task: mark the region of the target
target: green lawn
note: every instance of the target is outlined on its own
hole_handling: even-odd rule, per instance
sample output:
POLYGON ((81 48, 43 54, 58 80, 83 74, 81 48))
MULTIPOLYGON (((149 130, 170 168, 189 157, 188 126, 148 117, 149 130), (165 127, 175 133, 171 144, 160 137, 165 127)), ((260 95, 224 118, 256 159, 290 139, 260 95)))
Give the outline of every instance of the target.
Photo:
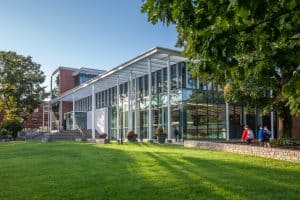
POLYGON ((36 142, 12 142, 10 143, 0 143, 0 200, 15 199, 85 199, 89 200, 94 199, 149 199, 153 200, 160 199, 176 200, 199 199, 247 199, 252 200, 273 199, 300 199, 300 165, 287 162, 207 150, 187 149, 179 146, 146 144, 120 144, 98 145, 85 143, 67 142, 42 143, 36 142))

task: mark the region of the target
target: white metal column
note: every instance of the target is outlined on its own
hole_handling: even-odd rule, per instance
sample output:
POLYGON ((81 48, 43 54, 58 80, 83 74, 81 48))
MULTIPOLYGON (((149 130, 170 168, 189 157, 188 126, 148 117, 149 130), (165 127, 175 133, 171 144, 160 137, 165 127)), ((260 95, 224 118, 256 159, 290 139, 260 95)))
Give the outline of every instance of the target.
POLYGON ((167 66, 167 116, 168 114, 167 119, 168 119, 167 121, 168 125, 167 123, 168 129, 168 141, 171 141, 172 136, 172 132, 171 127, 172 129, 171 122, 171 106, 170 97, 171 83, 171 79, 170 62, 170 58, 168 55, 167 66))
POLYGON ((148 58, 148 118, 149 116, 148 123, 148 141, 151 141, 152 139, 152 85, 151 68, 151 60, 152 59, 148 58))
POLYGON ((132 103, 132 70, 130 73, 130 76, 128 84, 128 131, 131 131, 132 129, 132 111, 131 107, 132 103))
POLYGON ((63 114, 62 107, 62 100, 60 100, 59 103, 59 130, 62 130, 63 114))
POLYGON ((120 123, 119 118, 119 91, 120 93, 119 88, 119 77, 117 77, 117 108, 116 106, 117 112, 117 134, 118 140, 121 140, 121 137, 119 127, 120 129, 119 125, 119 121, 120 123))
POLYGON ((52 127, 52 105, 49 100, 49 112, 48 116, 49 124, 48 122, 49 130, 48 128, 49 133, 51 133, 52 127))
POLYGON ((92 123, 91 121, 92 129, 92 139, 94 142, 95 138, 95 92, 94 83, 92 86, 92 114, 91 112, 92 118, 92 123))
POLYGON ((229 122, 229 103, 226 102, 226 106, 225 104, 226 108, 226 139, 228 142, 230 138, 229 137, 230 130, 228 129, 230 129, 229 125, 230 127, 229 122))
POLYGON ((72 96, 72 100, 73 104, 72 107, 73 105, 72 116, 73 117, 72 124, 72 129, 75 130, 76 130, 76 125, 75 110, 75 95, 73 92, 72 96))
POLYGON ((135 120, 134 124, 135 128, 133 129, 135 129, 135 133, 138 133, 138 138, 140 138, 140 133, 137 129, 138 125, 137 123, 138 113, 138 108, 137 93, 137 77, 135 74, 135 98, 134 96, 135 100, 135 110, 134 114, 135 114, 134 120, 135 120))

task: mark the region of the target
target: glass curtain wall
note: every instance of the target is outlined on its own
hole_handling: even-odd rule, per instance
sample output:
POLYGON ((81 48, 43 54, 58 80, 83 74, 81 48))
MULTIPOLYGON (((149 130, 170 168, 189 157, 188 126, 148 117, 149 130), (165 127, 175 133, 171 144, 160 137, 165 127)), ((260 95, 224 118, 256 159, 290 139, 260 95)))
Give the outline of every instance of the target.
MULTIPOLYGON (((170 94, 171 122, 171 140, 175 137, 174 130, 177 129, 179 134, 178 139, 226 139, 226 119, 225 104, 223 96, 223 92, 214 82, 202 83, 197 79, 192 77, 185 62, 182 62, 177 64, 170 66, 170 85, 171 89, 170 94)), ((168 133, 168 127, 167 90, 168 86, 167 77, 167 68, 151 72, 151 77, 148 74, 133 78, 132 84, 124 83, 119 85, 120 93, 119 97, 117 95, 117 86, 113 87, 95 94, 96 102, 96 110, 108 106, 109 115, 109 135, 111 139, 117 139, 117 108, 119 108, 119 130, 122 135, 126 137, 128 132, 129 88, 131 86, 131 104, 132 127, 137 129, 135 131, 142 139, 147 139, 149 134, 149 125, 151 125, 153 132, 150 134, 154 137, 148 139, 155 139, 155 132, 158 127, 162 128, 164 133, 168 133), (152 124, 149 124, 149 103, 151 103, 152 111, 152 124), (149 89, 151 92, 151 102, 149 102, 149 89), (149 87, 149 79, 151 79, 151 87, 149 87), (119 98, 119 105, 116 105, 119 98)), ((230 104, 229 111, 230 138, 239 138, 242 130, 242 125, 246 122, 256 131, 258 125, 263 124, 269 125, 270 117, 262 115, 260 111, 254 111, 246 113, 241 105, 235 104, 230 104)), ((75 101, 75 108, 77 112, 86 112, 91 110, 92 101, 91 96, 75 101)), ((85 115, 76 113, 76 122, 85 119, 85 115)), ((52 109, 55 114, 55 104, 52 109)), ((85 127, 85 124, 81 124, 80 127, 85 127)))
MULTIPOLYGON (((171 89, 170 94, 171 122, 171 139, 175 137, 174 133, 176 128, 179 134, 177 138, 192 139, 208 138, 219 139, 224 139, 226 131, 225 122, 225 105, 222 93, 212 83, 206 84, 202 84, 188 73, 186 63, 182 62, 170 67, 171 89)), ((126 137, 129 130, 128 127, 129 85, 131 85, 131 105, 132 127, 136 128, 135 132, 142 138, 148 138, 149 132, 149 90, 151 90, 152 98, 151 104, 152 106, 152 122, 151 126, 153 131, 151 139, 155 139, 155 131, 158 127, 162 127, 164 133, 168 134, 167 85, 167 68, 162 69, 151 73, 151 78, 148 74, 133 79, 132 84, 124 83, 120 84, 119 88, 121 96, 117 97, 117 86, 113 87, 95 94, 96 102, 96 110, 108 106, 109 114, 109 135, 111 139, 117 139, 117 108, 119 108, 119 130, 122 135, 126 137), (149 87, 149 77, 151 80, 151 87, 149 87), (119 97, 119 104, 117 107, 117 100, 119 97), (135 109, 138 109, 135 115, 135 109)), ((75 102, 76 111, 84 112, 91 110, 91 95, 75 102)))

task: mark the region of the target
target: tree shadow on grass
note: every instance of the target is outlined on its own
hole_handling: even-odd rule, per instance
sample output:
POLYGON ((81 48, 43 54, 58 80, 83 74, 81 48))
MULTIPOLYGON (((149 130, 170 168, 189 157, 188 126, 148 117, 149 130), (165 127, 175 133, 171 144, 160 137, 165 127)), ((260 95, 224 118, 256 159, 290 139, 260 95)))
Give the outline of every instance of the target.
POLYGON ((149 151, 144 154, 158 161, 159 165, 165 170, 167 171, 178 180, 178 185, 173 188, 175 189, 171 192, 177 193, 177 191, 181 186, 183 190, 186 189, 189 191, 183 199, 232 199, 232 197, 238 198, 238 196, 234 194, 229 191, 225 191, 223 188, 216 185, 212 182, 204 178, 197 173, 194 173, 188 170, 186 164, 181 163, 177 160, 174 160, 174 157, 166 156, 162 153, 154 153, 149 151), (229 196, 231 198, 226 198, 229 196))
POLYGON ((10 149, 0 148, 0 170, 7 173, 0 173, 0 188, 7 188, 0 195, 0 199, 119 199, 206 199, 265 199, 269 197, 273 199, 295 199, 300 178, 299 171, 295 170, 270 169, 249 163, 214 158, 210 159, 196 153, 190 157, 190 150, 172 147, 149 144, 103 145, 69 142, 54 142, 49 144, 29 143, 10 149))
POLYGON ((230 191, 234 193, 243 195, 248 199, 260 199, 264 198, 283 199, 299 199, 300 185, 300 171, 290 170, 272 169, 265 167, 261 167, 248 163, 219 160, 213 160, 191 157, 182 157, 183 161, 187 170, 197 174, 200 171, 206 179, 220 186, 224 187, 225 190, 230 191))
MULTIPOLYGON (((146 154, 159 162, 159 164, 169 171, 175 176, 184 179, 190 179, 190 184, 194 180, 201 181, 196 183, 200 186, 206 188, 206 192, 209 192, 222 195, 226 199, 260 199, 264 198, 287 199, 298 199, 300 184, 300 173, 298 170, 276 169, 266 167, 255 164, 222 160, 207 159, 185 156, 180 157, 179 159, 169 154, 157 152, 152 152, 145 150, 146 154)), ((185 180, 184 183, 189 183, 185 180)))
MULTIPOLYGON (((143 163, 145 154, 139 149, 135 151, 125 151, 129 147, 125 145, 98 145, 67 142, 54 142, 49 144, 31 143, 25 143, 17 148, 11 149, 1 149, 5 156, 0 157, 0 161, 5 160, 0 166, 0 171, 6 171, 6 174, 0 173, 0 188, 6 188, 0 195, 0 199, 103 199, 169 199, 170 196, 166 190, 160 191, 160 185, 155 184, 156 181, 160 182, 160 177, 153 174, 149 177, 140 175, 145 174, 155 166, 151 160, 147 160, 143 163), (8 166, 14 166, 8 170, 8 166), (138 168, 139 164, 143 167, 138 168)), ((168 184, 168 180, 162 183, 163 184, 168 184)), ((136 148, 141 148, 137 144, 136 148)))

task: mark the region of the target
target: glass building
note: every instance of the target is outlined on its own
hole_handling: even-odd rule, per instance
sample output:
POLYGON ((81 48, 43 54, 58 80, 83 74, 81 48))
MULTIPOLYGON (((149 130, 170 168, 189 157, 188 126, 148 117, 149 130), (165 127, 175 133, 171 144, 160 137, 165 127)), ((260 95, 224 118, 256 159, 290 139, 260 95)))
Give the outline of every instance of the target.
MULTIPOLYGON (((270 116, 264 116, 258 111, 246 114, 242 106, 237 104, 225 103, 223 96, 223 90, 214 83, 202 83, 198 79, 191 77, 187 66, 188 60, 182 56, 180 52, 164 48, 156 47, 104 73, 97 76, 51 100, 52 104, 67 101, 74 103, 72 111, 61 114, 67 123, 67 129, 84 129, 91 130, 93 139, 98 134, 107 133, 109 138, 118 140, 122 138, 126 138, 127 132, 133 129, 140 139, 147 140, 155 140, 155 130, 160 126, 167 135, 167 139, 171 141, 174 140, 176 129, 180 140, 189 139, 220 139, 239 138, 241 133, 243 124, 248 123, 253 126, 253 129, 264 122, 270 122, 270 116)), ((60 112, 63 110, 61 105, 60 112)))

